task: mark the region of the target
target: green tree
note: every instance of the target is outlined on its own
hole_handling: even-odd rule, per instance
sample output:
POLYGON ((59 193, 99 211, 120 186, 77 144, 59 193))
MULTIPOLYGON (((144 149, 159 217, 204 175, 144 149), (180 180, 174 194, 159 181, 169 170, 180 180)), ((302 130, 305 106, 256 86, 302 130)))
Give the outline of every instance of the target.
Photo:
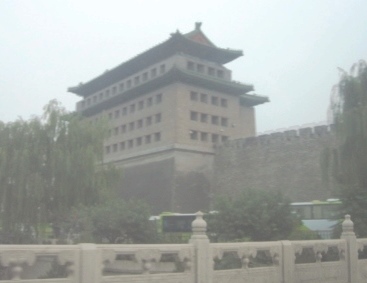
POLYGON ((350 73, 343 71, 339 82, 335 89, 337 97, 332 106, 337 140, 337 148, 334 152, 333 161, 328 163, 333 165, 334 176, 339 189, 339 196, 343 205, 343 213, 348 213, 352 215, 356 231, 359 236, 367 237, 367 66, 366 62, 362 60, 352 66, 350 73))
POLYGON ((150 208, 146 203, 140 200, 133 200, 126 201, 122 199, 116 198, 94 206, 86 207, 80 207, 72 212, 69 218, 69 222, 66 229, 79 236, 78 241, 90 241, 99 243, 103 242, 114 243, 149 243, 157 241, 157 230, 153 222, 149 221, 150 213, 150 208))
POLYGON ((295 222, 291 212, 290 202, 279 193, 270 192, 250 189, 245 189, 235 196, 232 197, 227 195, 219 197, 215 203, 214 210, 218 212, 209 218, 209 224, 210 234, 214 234, 218 241, 239 241, 248 240, 259 241, 285 239, 291 232, 294 226, 295 222))
POLYGON ((103 148, 103 142, 105 135, 105 123, 101 121, 92 125, 77 115, 68 112, 56 101, 51 101, 44 109, 43 117, 34 117, 27 121, 20 119, 14 122, 0 123, 0 187, 1 229, 12 235, 12 242, 17 243, 23 240, 14 235, 24 235, 27 231, 38 237, 44 228, 51 225, 56 228, 71 208, 81 204, 92 205, 103 199, 111 187, 117 175, 115 170, 106 166, 102 166, 103 148))

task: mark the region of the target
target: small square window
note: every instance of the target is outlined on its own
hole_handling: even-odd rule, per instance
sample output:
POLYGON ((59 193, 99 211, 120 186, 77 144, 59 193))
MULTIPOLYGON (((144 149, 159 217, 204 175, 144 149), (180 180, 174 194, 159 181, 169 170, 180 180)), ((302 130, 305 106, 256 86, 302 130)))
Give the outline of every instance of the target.
POLYGON ((162 94, 157 94, 156 97, 156 104, 158 104, 162 102, 162 94))
POLYGON ((212 134, 212 141, 213 143, 217 143, 219 140, 219 135, 217 134, 212 134))
POLYGON ((130 89, 131 87, 131 82, 130 78, 127 82, 127 89, 130 89))
POLYGON ((200 96, 200 101, 204 103, 207 103, 208 101, 208 95, 203 93, 201 93, 200 96))
POLYGON ((119 87, 119 91, 122 92, 123 92, 124 88, 124 84, 122 83, 120 83, 119 87))
POLYGON ((141 146, 142 144, 142 137, 138 137, 136 140, 136 144, 137 146, 141 146))
POLYGON ((198 101, 198 93, 196 92, 191 91, 190 94, 190 100, 194 101, 198 101))
POLYGON ((148 72, 144 72, 142 76, 143 83, 144 82, 148 80, 148 72))
POLYGON ((138 76, 137 75, 134 79, 134 84, 135 86, 139 84, 140 82, 140 77, 138 76))
POLYGON ((101 93, 99 95, 99 100, 102 101, 104 97, 104 95, 105 94, 101 93))
POLYGON ((113 116, 113 114, 111 111, 108 115, 108 119, 111 120, 112 120, 113 116))
POLYGON ((227 99, 222 98, 221 101, 221 106, 223 107, 227 107, 228 106, 228 102, 227 99))
POLYGON ((128 148, 133 148, 134 144, 134 140, 129 140, 128 143, 128 148))
POLYGON ((133 131, 135 127, 135 126, 134 122, 130 122, 129 125, 129 131, 133 131))
POLYGON ((115 136, 119 134, 119 127, 115 127, 114 130, 114 134, 115 136))
POLYGON ((157 76, 157 70, 158 69, 154 68, 152 69, 151 70, 151 77, 153 78, 157 76))
POLYGON ((146 126, 150 126, 152 123, 152 117, 150 116, 146 118, 146 126))
POLYGON ((118 145, 117 144, 113 144, 113 152, 117 152, 118 149, 118 145))
POLYGON ((221 126, 227 127, 228 125, 228 118, 221 117, 221 126))
POLYGON ((123 107, 122 110, 122 114, 124 117, 127 113, 127 107, 123 107))
POLYGON ((194 70, 194 63, 192 61, 188 61, 187 64, 187 69, 190 70, 194 70))
POLYGON ((153 106, 152 105, 153 101, 152 97, 149 97, 147 100, 147 107, 153 106))
POLYGON ((161 133, 159 132, 157 133, 155 133, 154 136, 154 141, 157 142, 161 140, 161 133))
POLYGON ((191 130, 190 133, 190 138, 193 140, 197 140, 198 138, 198 132, 196 131, 191 130))
POLYGON ((145 142, 146 144, 150 144, 151 142, 151 135, 146 135, 145 138, 145 142))
POLYGON ((161 121, 161 113, 159 113, 155 115, 155 123, 160 123, 161 121))
POLYGON ((144 101, 142 100, 143 101, 139 101, 138 104, 138 110, 142 110, 144 107, 144 101))
POLYGON ((217 125, 219 124, 219 117, 217 116, 212 116, 211 119, 212 124, 217 125))
POLYGON ((192 111, 190 111, 190 119, 193 121, 197 121, 198 119, 198 112, 192 111))
POLYGON ((141 119, 137 121, 137 128, 142 128, 143 126, 143 120, 141 119))
POLYGON ((161 64, 163 65, 160 65, 160 74, 163 74, 165 71, 165 64, 161 64))
POLYGON ((133 105, 130 105, 130 113, 134 113, 135 111, 135 104, 131 104, 133 105))
POLYGON ((201 113, 200 117, 200 121, 204 123, 207 123, 208 121, 208 115, 203 113, 201 113))
POLYGON ((218 103, 218 97, 214 96, 212 96, 211 99, 211 103, 212 105, 216 105, 217 107, 218 103))
POLYGON ((201 141, 206 141, 204 142, 208 141, 208 133, 202 132, 201 133, 200 137, 201 135, 201 141))
POLYGON ((120 151, 126 150, 125 149, 125 142, 120 142, 120 151))

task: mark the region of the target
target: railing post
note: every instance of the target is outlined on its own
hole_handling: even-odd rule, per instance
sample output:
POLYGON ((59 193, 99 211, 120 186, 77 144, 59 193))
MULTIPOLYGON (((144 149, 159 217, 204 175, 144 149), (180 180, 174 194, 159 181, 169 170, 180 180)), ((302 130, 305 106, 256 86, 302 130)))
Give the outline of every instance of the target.
POLYGON ((210 247, 210 242, 206 234, 207 227, 207 223, 203 219, 203 213, 199 211, 196 214, 196 219, 192 223, 192 235, 189 242, 195 246, 195 283, 212 283, 213 269, 213 262, 212 253, 210 247))
POLYGON ((96 244, 88 243, 79 244, 80 250, 80 276, 79 283, 99 283, 102 275, 102 264, 100 261, 100 254, 97 248, 96 244))
POLYGON ((342 230, 341 239, 345 239, 347 243, 347 249, 345 259, 347 261, 348 275, 348 282, 351 283, 357 283, 358 279, 358 250, 356 237, 354 231, 354 225, 350 218, 350 215, 345 215, 345 219, 342 224, 342 230))
POLYGON ((287 240, 283 240, 285 241, 281 241, 282 249, 282 263, 281 261, 282 267, 281 265, 282 271, 282 282, 287 283, 291 283, 295 282, 294 278, 295 266, 295 255, 291 242, 287 240))

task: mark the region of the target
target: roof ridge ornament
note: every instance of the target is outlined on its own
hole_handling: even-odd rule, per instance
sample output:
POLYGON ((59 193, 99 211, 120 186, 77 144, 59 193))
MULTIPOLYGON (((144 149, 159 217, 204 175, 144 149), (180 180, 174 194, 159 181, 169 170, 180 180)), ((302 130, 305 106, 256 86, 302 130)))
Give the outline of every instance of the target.
POLYGON ((198 30, 196 31, 201 30, 202 22, 195 22, 195 30, 198 30))

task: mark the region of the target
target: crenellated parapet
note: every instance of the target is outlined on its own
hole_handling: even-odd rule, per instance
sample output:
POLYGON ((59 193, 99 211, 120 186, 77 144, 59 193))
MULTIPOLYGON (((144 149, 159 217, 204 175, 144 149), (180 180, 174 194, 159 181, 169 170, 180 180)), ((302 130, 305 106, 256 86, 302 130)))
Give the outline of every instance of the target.
POLYGON ((255 137, 250 137, 242 139, 230 140, 216 145, 216 148, 242 148, 259 145, 261 146, 266 145, 275 144, 279 144, 293 142, 307 141, 311 139, 321 139, 329 138, 333 138, 335 131, 334 125, 320 125, 318 126, 287 130, 279 132, 275 132, 268 134, 261 134, 255 137))

